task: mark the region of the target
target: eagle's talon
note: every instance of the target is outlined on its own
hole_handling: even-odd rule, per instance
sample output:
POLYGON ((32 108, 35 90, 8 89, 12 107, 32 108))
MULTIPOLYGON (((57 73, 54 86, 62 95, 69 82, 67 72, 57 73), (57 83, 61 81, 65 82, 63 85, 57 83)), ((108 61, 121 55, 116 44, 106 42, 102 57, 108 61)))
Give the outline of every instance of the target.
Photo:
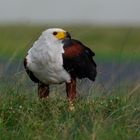
POLYGON ((75 107, 72 102, 69 102, 69 109, 68 107, 69 111, 75 111, 75 107))

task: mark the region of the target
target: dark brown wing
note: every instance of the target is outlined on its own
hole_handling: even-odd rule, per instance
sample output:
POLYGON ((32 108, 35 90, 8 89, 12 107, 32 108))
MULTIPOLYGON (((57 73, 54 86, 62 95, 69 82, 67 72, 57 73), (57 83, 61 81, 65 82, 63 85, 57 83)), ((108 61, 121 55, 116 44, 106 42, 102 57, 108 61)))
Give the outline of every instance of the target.
POLYGON ((72 39, 67 39, 63 41, 64 45, 64 49, 63 60, 63 65, 66 70, 72 75, 70 76, 76 77, 81 79, 82 78, 88 78, 93 81, 94 81, 97 73, 96 68, 96 64, 93 59, 93 57, 95 54, 94 52, 89 49, 89 48, 85 46, 80 42, 76 40, 72 39))
POLYGON ((28 69, 27 64, 27 59, 25 57, 24 62, 24 67, 28 75, 33 82, 37 83, 41 82, 34 76, 33 72, 28 69))

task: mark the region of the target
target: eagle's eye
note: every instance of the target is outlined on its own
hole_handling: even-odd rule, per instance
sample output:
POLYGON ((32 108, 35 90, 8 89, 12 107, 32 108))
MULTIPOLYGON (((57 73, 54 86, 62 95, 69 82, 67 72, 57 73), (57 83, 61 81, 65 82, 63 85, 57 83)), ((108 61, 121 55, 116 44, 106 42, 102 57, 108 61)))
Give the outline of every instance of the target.
POLYGON ((57 32, 53 32, 53 35, 57 35, 57 32))

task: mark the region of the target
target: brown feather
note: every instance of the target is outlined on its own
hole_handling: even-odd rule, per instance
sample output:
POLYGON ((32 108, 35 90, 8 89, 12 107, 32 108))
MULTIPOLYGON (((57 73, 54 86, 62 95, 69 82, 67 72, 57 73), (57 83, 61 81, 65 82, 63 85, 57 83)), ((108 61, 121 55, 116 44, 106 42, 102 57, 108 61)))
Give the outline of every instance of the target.
POLYGON ((79 44, 74 43, 74 44, 69 47, 65 47, 64 50, 65 51, 64 56, 65 57, 69 58, 77 56, 81 53, 82 49, 79 44))
POLYGON ((24 61, 24 66, 27 73, 31 80, 36 83, 39 83, 39 80, 34 76, 33 72, 28 69, 27 64, 27 58, 25 58, 24 61))

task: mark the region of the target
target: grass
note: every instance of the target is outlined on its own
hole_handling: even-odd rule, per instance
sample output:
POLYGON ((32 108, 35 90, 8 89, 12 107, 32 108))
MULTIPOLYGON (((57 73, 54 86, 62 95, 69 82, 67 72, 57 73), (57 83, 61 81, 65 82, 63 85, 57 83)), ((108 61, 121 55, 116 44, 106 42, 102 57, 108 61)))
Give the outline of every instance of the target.
MULTIPOLYGON (((131 87, 122 87, 117 89, 107 90, 103 90, 103 88, 97 85, 87 91, 84 90, 85 94, 79 95, 74 104, 75 106, 75 111, 69 111, 68 104, 63 95, 65 95, 65 89, 61 88, 61 92, 55 88, 52 89, 50 99, 46 101, 39 100, 36 94, 36 87, 27 80, 27 74, 26 77, 24 72, 23 72, 8 76, 0 74, 0 140, 64 140, 133 140, 140 140, 140 109, 139 82, 137 86, 132 83, 131 87)), ((139 44, 140 28, 112 28, 80 27, 63 27, 71 33, 73 37, 78 39, 95 51, 96 55, 95 60, 105 61, 116 60, 116 62, 129 61, 139 62, 140 57, 139 53, 140 49, 139 44)), ((3 65, 9 65, 11 61, 17 61, 22 60, 27 50, 32 44, 36 37, 47 27, 39 26, 0 26, 0 59, 1 57, 0 66, 1 70, 3 65)), ((82 93, 81 89, 79 86, 80 93, 82 93)))
POLYGON ((3 140, 26 140, 45 140, 43 139, 56 140, 68 139, 79 140, 91 139, 94 140, 126 140, 133 139, 137 140, 140 139, 140 104, 139 100, 140 98, 138 95, 139 92, 135 93, 135 95, 130 98, 128 97, 128 93, 123 91, 119 91, 119 94, 115 91, 109 95, 103 95, 99 97, 87 98, 89 97, 78 98, 75 102, 75 111, 68 111, 68 105, 65 99, 60 96, 56 98, 51 98, 47 101, 38 100, 34 94, 22 88, 22 92, 17 89, 21 88, 15 85, 15 87, 10 87, 2 94, 0 94, 0 138, 3 140))
MULTIPOLYGON (((139 40, 140 32, 140 28, 106 28, 86 27, 62 27, 71 33, 72 37, 82 41, 82 42, 96 52, 96 59, 101 59, 99 60, 108 59, 121 59, 130 60, 134 59, 135 60, 139 60, 140 56, 139 57, 140 46, 139 48, 140 43, 139 40)), ((5 58, 10 57, 9 58, 13 57, 18 58, 22 58, 27 50, 32 44, 36 38, 40 35, 42 31, 49 27, 50 26, 44 27, 46 26, 0 26, 0 37, 1 35, 0 42, 0 58, 7 57, 5 58)))

